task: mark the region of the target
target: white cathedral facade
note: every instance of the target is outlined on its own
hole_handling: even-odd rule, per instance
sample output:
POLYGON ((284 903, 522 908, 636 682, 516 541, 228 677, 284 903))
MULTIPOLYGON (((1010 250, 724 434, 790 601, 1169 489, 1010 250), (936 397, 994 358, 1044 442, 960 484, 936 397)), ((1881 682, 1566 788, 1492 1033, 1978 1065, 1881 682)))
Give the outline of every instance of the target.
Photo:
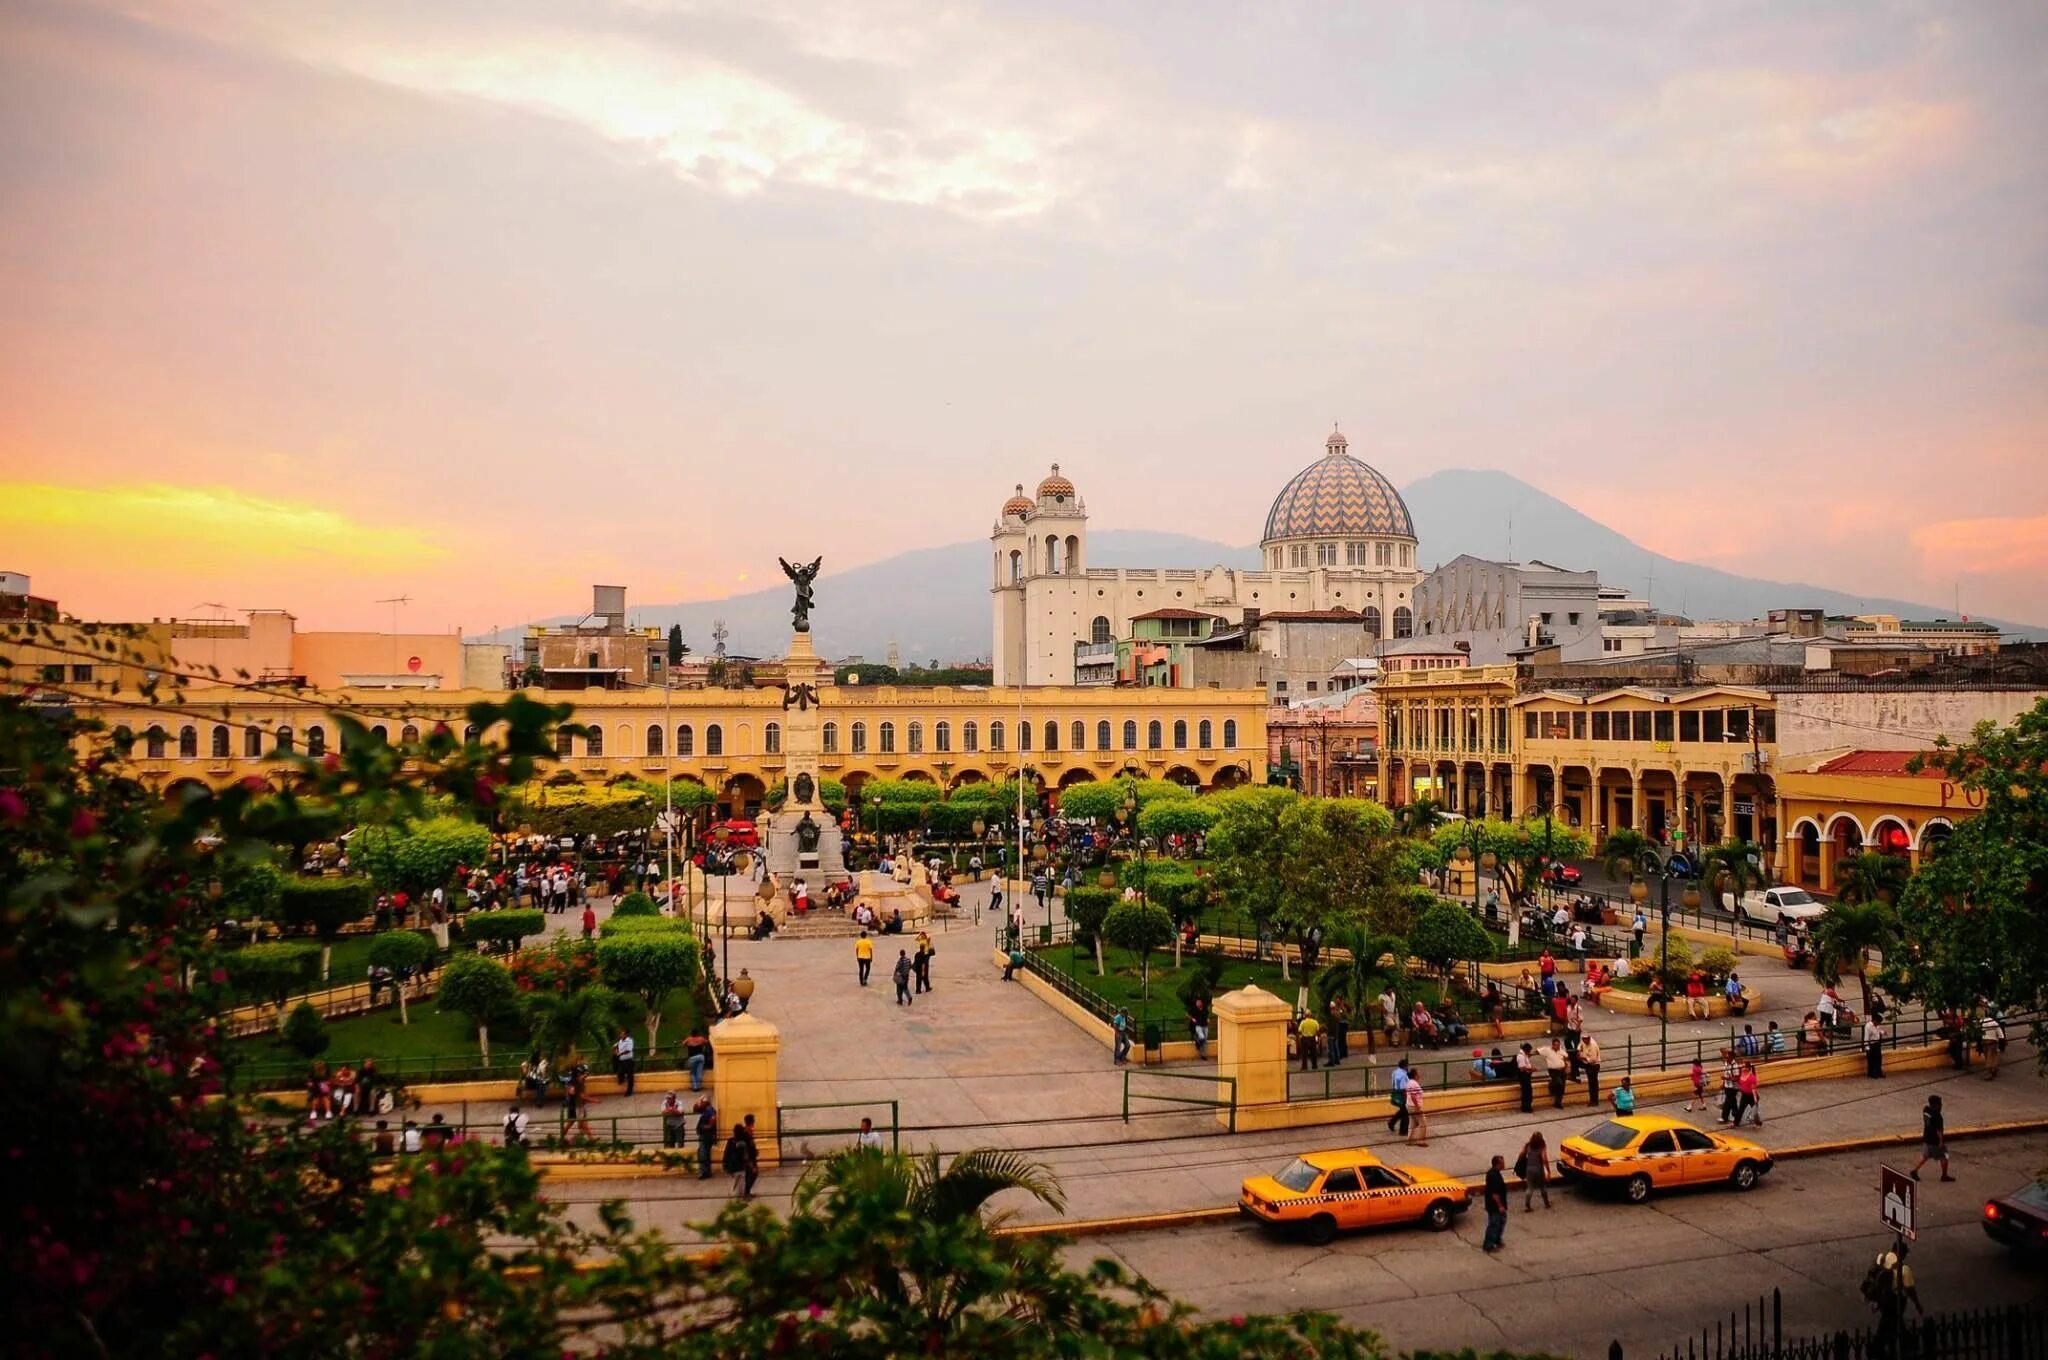
POLYGON ((1133 636, 1133 620, 1166 611, 1215 616, 1232 625, 1253 617, 1358 615, 1367 637, 1388 640, 1412 636, 1417 543, 1408 509, 1396 489, 1377 470, 1351 455, 1341 431, 1327 438, 1324 455, 1292 478, 1272 502, 1263 530, 1261 570, 1096 568, 1088 564, 1086 507, 1075 486, 1055 465, 1031 498, 1019 483, 991 532, 994 684, 1070 685, 1101 677, 1114 664, 1115 642, 1133 636))

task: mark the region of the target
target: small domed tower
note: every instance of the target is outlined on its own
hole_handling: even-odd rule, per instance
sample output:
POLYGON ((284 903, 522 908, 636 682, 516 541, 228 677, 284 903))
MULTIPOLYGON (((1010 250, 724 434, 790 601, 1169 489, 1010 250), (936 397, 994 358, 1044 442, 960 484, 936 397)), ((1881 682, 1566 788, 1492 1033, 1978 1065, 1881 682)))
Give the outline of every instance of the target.
POLYGON ((1032 573, 1046 575, 1079 575, 1085 572, 1086 513, 1084 505, 1072 481, 1063 475, 1055 462, 1047 477, 1039 483, 1030 523, 1032 573))

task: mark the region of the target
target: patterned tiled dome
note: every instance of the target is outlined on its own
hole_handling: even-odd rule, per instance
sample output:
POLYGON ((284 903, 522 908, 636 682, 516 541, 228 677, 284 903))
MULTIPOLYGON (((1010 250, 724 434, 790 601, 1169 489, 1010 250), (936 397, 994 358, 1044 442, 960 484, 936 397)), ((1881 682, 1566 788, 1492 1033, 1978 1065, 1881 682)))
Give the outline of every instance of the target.
POLYGON ((1060 474, 1058 463, 1053 463, 1049 476, 1038 485, 1036 494, 1041 499, 1049 497, 1061 497, 1070 500, 1076 497, 1077 493, 1073 483, 1060 474))
POLYGON ((1326 441, 1326 455, 1300 472, 1282 489, 1271 506, 1263 535, 1264 540, 1316 537, 1415 537, 1410 513, 1396 489, 1375 469, 1350 455, 1342 432, 1333 432, 1326 441))
POLYGON ((1001 512, 1002 517, 1028 515, 1035 507, 1035 502, 1024 495, 1023 485, 1019 482, 1015 487, 1015 494, 1004 503, 1001 512))

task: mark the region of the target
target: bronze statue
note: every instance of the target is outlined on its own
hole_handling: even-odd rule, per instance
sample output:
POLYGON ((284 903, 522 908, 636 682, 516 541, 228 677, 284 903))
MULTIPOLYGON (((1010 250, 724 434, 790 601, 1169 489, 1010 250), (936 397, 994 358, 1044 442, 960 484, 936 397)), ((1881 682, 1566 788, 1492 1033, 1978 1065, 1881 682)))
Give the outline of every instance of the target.
POLYGON ((818 557, 806 566, 794 567, 785 559, 777 558, 785 575, 795 584, 796 596, 792 611, 793 625, 795 632, 809 632, 809 616, 814 603, 812 584, 820 568, 822 557, 818 557))
POLYGON ((812 802, 815 789, 815 785, 811 775, 807 772, 801 772, 797 775, 794 785, 795 802, 799 806, 806 806, 812 802))
POLYGON ((817 852, 821 837, 821 829, 809 812, 805 813, 795 829, 798 850, 805 855, 817 852))
POLYGON ((798 683, 793 685, 786 681, 782 684, 784 693, 782 707, 786 710, 794 706, 803 712, 819 701, 815 687, 809 683, 798 683))

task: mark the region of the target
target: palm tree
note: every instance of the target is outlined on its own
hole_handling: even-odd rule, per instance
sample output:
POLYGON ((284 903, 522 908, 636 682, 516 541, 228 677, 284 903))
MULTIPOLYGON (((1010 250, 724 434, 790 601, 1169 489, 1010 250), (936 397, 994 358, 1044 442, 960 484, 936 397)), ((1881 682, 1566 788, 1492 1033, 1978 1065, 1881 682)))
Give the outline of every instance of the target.
POLYGON ((1872 950, 1884 953, 1892 948, 1898 936, 1898 921, 1891 903, 1881 900, 1856 901, 1841 896, 1823 911, 1812 932, 1812 967, 1815 978, 1828 985, 1837 981, 1842 973, 1852 968, 1857 972, 1863 1011, 1869 1013, 1871 998, 1867 959, 1872 950))
MULTIPOLYGON (((1045 1166, 1007 1149, 983 1148, 961 1152, 943 1165, 936 1149, 921 1154, 879 1153, 857 1149, 841 1152, 807 1166, 792 1194, 795 1211, 830 1210, 834 1201, 855 1193, 881 1192, 920 1221, 947 1226, 980 1215, 989 1200, 1006 1191, 1021 1190, 1061 1214, 1066 1208, 1063 1192, 1056 1176, 1045 1166)), ((984 1220, 992 1224, 1008 1217, 1007 1211, 984 1220)))
POLYGON ((1866 851, 1853 857, 1837 867, 1837 898, 1844 903, 1897 903, 1910 876, 1909 862, 1901 857, 1866 851))
POLYGON ((1375 1030, 1366 1020, 1376 1002, 1379 981, 1387 972, 1380 959, 1391 954, 1396 970, 1407 953, 1406 942, 1398 936, 1376 933, 1360 926, 1346 926, 1333 931, 1326 948, 1324 966, 1315 979, 1315 990, 1325 1008, 1333 998, 1341 996, 1350 1008, 1354 1023, 1365 1029, 1369 1052, 1373 1046, 1375 1030))
POLYGON ((537 991, 526 999, 527 1020, 533 1044, 558 1065, 563 1056, 583 1045, 598 1053, 607 1052, 617 1031, 630 1025, 641 1013, 633 999, 602 985, 591 985, 567 992, 537 991))
POLYGON ((1657 853, 1655 843, 1641 833, 1629 828, 1620 828, 1610 832, 1602 848, 1602 869, 1608 877, 1614 879, 1631 879, 1641 871, 1646 861, 1655 860, 1657 853))
POLYGON ((1725 891, 1738 902, 1753 887, 1767 886, 1767 877, 1762 868, 1764 861, 1762 848, 1751 841, 1732 839, 1703 851, 1699 857, 1700 876, 1710 887, 1714 895, 1714 904, 1718 906, 1718 894, 1725 891))
POLYGON ((1435 801, 1427 798, 1398 806, 1393 811, 1396 833, 1405 836, 1427 836, 1441 822, 1441 810, 1435 801))

